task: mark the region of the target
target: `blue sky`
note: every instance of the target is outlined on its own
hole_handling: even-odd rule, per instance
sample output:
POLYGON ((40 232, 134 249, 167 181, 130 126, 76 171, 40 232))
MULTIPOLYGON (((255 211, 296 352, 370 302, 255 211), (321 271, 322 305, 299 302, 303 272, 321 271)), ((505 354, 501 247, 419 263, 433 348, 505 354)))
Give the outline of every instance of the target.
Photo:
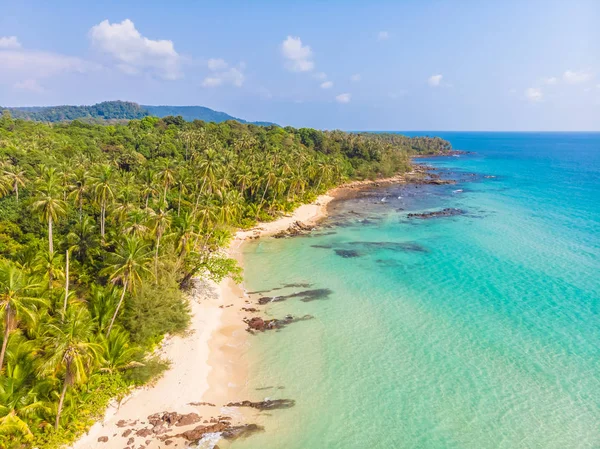
POLYGON ((114 99, 130 100, 143 104, 203 105, 251 120, 269 120, 285 125, 361 130, 600 130, 600 2, 595 0, 545 1, 311 1, 137 1, 36 1, 23 0, 3 3, 0 18, 0 106, 87 104, 114 99))

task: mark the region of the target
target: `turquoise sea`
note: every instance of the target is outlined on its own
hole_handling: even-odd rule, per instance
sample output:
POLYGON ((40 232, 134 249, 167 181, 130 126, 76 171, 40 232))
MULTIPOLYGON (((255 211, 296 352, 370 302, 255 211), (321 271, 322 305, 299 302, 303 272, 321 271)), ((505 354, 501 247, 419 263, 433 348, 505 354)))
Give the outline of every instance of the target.
POLYGON ((248 399, 289 398, 297 401, 294 408, 269 412, 264 418, 266 432, 232 444, 235 449, 418 449, 518 449, 522 448, 567 449, 600 448, 600 133, 448 133, 427 133, 448 139, 456 149, 475 151, 470 155, 419 161, 436 166, 442 176, 459 180, 455 186, 395 186, 367 191, 360 197, 335 203, 323 227, 310 236, 287 239, 265 239, 245 247, 245 285, 249 291, 265 290, 264 296, 280 296, 265 308, 270 317, 313 315, 314 319, 291 324, 283 330, 251 337, 251 373, 248 399), (409 212, 435 210, 448 207, 461 208, 465 215, 424 220, 406 218, 409 212), (301 295, 284 299, 293 292, 301 295))

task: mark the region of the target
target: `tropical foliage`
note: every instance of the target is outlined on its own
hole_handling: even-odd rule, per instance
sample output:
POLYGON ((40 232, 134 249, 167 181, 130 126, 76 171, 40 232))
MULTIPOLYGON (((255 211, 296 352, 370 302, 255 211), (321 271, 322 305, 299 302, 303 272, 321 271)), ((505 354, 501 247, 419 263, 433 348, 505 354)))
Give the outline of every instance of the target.
POLYGON ((412 139, 397 135, 357 134, 227 123, 186 122, 178 117, 146 117, 121 125, 91 125, 78 122, 50 125, 15 119, 4 113, 0 124, 0 447, 49 447, 74 437, 101 413, 110 397, 126 393, 128 387, 142 383, 160 368, 160 363, 145 357, 165 334, 185 330, 190 315, 182 291, 199 275, 218 281, 226 276, 238 276, 238 267, 221 252, 235 228, 252 226, 259 220, 271 220, 345 180, 387 175, 408 169, 410 154, 447 152, 449 143, 435 138, 412 139))

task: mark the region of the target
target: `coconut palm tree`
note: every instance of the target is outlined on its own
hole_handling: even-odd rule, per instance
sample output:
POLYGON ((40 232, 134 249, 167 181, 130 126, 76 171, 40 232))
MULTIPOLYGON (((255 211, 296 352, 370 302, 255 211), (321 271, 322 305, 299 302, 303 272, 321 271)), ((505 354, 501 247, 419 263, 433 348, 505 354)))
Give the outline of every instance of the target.
POLYGON ((247 164, 243 163, 237 169, 236 177, 236 181, 242 195, 245 195, 247 186, 249 186, 252 182, 252 170, 247 164))
POLYGON ((79 212, 79 219, 82 219, 84 201, 90 190, 89 173, 85 168, 78 168, 72 173, 69 188, 70 192, 68 197, 75 202, 79 212))
POLYGON ((211 147, 205 153, 203 157, 198 164, 199 174, 202 181, 202 185, 197 195, 202 195, 204 192, 204 188, 207 187, 208 191, 211 193, 217 177, 217 171, 221 164, 219 153, 215 149, 211 147))
POLYGON ((169 228, 172 222, 172 218, 170 212, 160 209, 153 215, 153 231, 155 239, 154 271, 155 279, 158 280, 158 262, 159 250, 161 239, 164 234, 169 228))
POLYGON ((141 348, 135 346, 130 343, 130 339, 128 333, 122 330, 117 330, 108 337, 101 337, 101 371, 112 372, 118 371, 142 365, 135 360, 142 352, 141 348))
POLYGON ((162 184, 163 188, 163 194, 162 203, 166 203, 167 199, 167 193, 171 185, 174 184, 176 177, 176 173, 173 164, 168 159, 164 159, 161 163, 160 169, 158 175, 159 180, 162 184))
POLYGON ((32 205, 33 209, 38 213, 41 221, 47 223, 48 227, 49 252, 53 253, 54 249, 53 240, 53 224, 66 214, 66 204, 61 198, 60 192, 58 186, 54 177, 50 176, 38 186, 34 201, 32 205))
POLYGON ((196 218, 192 212, 184 211, 181 216, 176 218, 175 222, 176 246, 180 260, 183 260, 191 251, 194 245, 194 238, 198 233, 196 218))
POLYGON ((316 187, 316 191, 318 192, 321 184, 323 180, 328 181, 330 177, 333 173, 333 171, 332 166, 326 161, 322 160, 317 163, 317 170, 319 173, 319 180, 316 187))
POLYGON ((95 228, 96 228, 94 220, 87 215, 84 215, 82 219, 72 227, 66 238, 69 248, 69 249, 76 260, 81 263, 91 264, 94 262, 93 258, 99 254, 100 243, 95 228))
MULTIPOLYGON (((122 231, 127 235, 135 237, 139 239, 143 238, 149 232, 150 228, 150 219, 149 214, 146 209, 135 209, 130 211, 127 217, 126 223, 122 226, 122 231)), ((148 210, 152 210, 148 208, 148 210)))
POLYGON ((39 286, 28 279, 23 271, 12 262, 8 261, 4 261, 0 263, 0 312, 3 316, 4 332, 2 346, 0 353, 0 372, 2 371, 5 354, 11 332, 15 329, 19 321, 23 319, 27 319, 31 321, 35 321, 35 314, 39 307, 43 307, 46 303, 43 299, 38 297, 35 293, 39 286))
POLYGON ((52 290, 54 285, 54 280, 64 277, 64 272, 61 267, 62 263, 62 258, 60 254, 53 252, 51 253, 42 249, 36 255, 33 261, 32 268, 34 273, 38 274, 48 283, 48 290, 52 290))
POLYGON ((120 293, 116 287, 111 285, 107 286, 102 286, 93 284, 88 299, 89 306, 92 317, 96 322, 98 327, 98 332, 104 332, 109 324, 111 318, 114 313, 120 297, 120 293))
POLYGON ((119 283, 122 287, 121 296, 114 313, 107 331, 107 336, 109 336, 116 318, 124 300, 126 292, 132 293, 141 282, 143 277, 152 273, 149 269, 152 259, 148 245, 136 238, 126 237, 119 247, 117 252, 111 254, 111 262, 103 271, 104 274, 108 274, 111 281, 115 284, 119 283))
POLYGON ((257 182, 261 183, 262 180, 266 180, 266 184, 259 204, 263 204, 266 194, 271 184, 275 182, 277 178, 277 175, 271 164, 266 166, 262 176, 257 182))
POLYGON ((176 175, 175 184, 177 188, 178 193, 177 208, 177 216, 181 215, 180 214, 181 208, 181 204, 183 195, 186 195, 190 192, 188 187, 191 183, 191 179, 190 174, 188 169, 184 166, 179 170, 176 175))
POLYGON ((7 186, 12 190, 15 195, 17 204, 19 203, 19 187, 25 187, 27 180, 25 175, 25 171, 18 167, 14 165, 9 165, 4 167, 2 176, 6 181, 7 186))
POLYGON ((89 313, 85 307, 69 307, 63 322, 55 321, 45 324, 42 341, 46 349, 44 359, 40 367, 40 373, 44 375, 52 374, 62 376, 62 387, 59 399, 54 429, 58 429, 66 393, 69 386, 84 382, 95 363, 99 360, 101 347, 96 343, 92 342, 95 328, 94 322, 90 317, 89 313))
POLYGON ((156 187, 156 172, 152 168, 148 168, 141 173, 141 187, 140 191, 141 197, 144 202, 144 207, 148 207, 149 203, 149 200, 159 193, 156 187))
POLYGON ((50 411, 49 404, 42 399, 43 391, 48 384, 39 378, 33 385, 31 381, 35 375, 34 371, 33 354, 36 348, 33 342, 22 337, 16 336, 11 340, 6 353, 6 364, 5 375, 0 377, 0 447, 8 446, 8 442, 29 442, 34 438, 29 425, 33 422, 39 421, 42 416, 50 411))
POLYGON ((98 167, 94 176, 93 186, 93 190, 95 198, 100 207, 100 232, 103 243, 105 239, 105 232, 106 212, 108 204, 114 197, 114 191, 113 187, 114 179, 114 169, 109 165, 103 164, 98 167))

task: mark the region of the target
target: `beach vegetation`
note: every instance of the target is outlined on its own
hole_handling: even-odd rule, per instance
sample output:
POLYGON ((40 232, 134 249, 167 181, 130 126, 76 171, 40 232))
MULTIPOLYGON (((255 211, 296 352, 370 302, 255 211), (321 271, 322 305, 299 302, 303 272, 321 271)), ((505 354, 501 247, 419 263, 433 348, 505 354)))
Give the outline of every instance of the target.
POLYGON ((187 122, 180 117, 152 118, 141 113, 139 117, 126 123, 96 124, 78 122, 47 124, 1 115, 0 127, 0 447, 56 447, 75 438, 101 416, 109 402, 124 397, 131 387, 145 383, 166 368, 165 363, 151 355, 165 336, 184 332, 191 318, 185 293, 198 277, 218 283, 227 276, 240 280, 241 270, 224 251, 236 228, 248 228, 260 221, 270 221, 347 180, 388 176, 410 169, 410 155, 443 153, 450 149, 448 142, 438 138, 413 138, 392 134, 347 133, 253 125, 230 121, 221 123, 187 122))

